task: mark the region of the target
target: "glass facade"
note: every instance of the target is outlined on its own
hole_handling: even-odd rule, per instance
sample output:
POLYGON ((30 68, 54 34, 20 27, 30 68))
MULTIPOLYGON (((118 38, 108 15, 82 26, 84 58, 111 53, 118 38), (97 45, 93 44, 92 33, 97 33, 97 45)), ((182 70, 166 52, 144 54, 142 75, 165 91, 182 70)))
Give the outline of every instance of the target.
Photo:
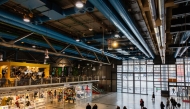
POLYGON ((117 68, 117 88, 118 92, 134 93, 145 94, 152 94, 154 91, 156 95, 160 95, 162 89, 163 90, 170 90, 172 86, 173 87, 176 87, 176 91, 180 87, 187 89, 190 85, 190 59, 188 58, 179 58, 181 59, 176 59, 176 64, 170 64, 154 65, 153 60, 131 60, 123 61, 122 65, 118 65, 117 68), (169 79, 177 80, 175 81, 169 82, 169 79))

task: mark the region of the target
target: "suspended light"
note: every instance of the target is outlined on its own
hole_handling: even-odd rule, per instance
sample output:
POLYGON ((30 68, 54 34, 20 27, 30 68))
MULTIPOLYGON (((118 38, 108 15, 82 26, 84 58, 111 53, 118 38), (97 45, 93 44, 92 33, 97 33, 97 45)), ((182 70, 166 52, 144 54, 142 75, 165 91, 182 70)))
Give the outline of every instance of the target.
POLYGON ((29 16, 25 14, 23 18, 23 21, 26 22, 30 22, 30 17, 29 16))
POLYGON ((78 64, 78 68, 80 68, 80 64, 78 64))
POLYGON ((75 40, 78 42, 81 40, 78 38, 75 40))
POLYGON ((115 33, 114 37, 117 38, 119 38, 120 37, 118 33, 115 33))
POLYGON ((48 51, 46 48, 45 55, 45 59, 48 59, 49 58, 48 51))
POLYGON ((102 66, 101 62, 100 65, 101 66, 102 66))
POLYGON ((96 69, 97 68, 93 67, 92 71, 96 71, 96 69))
POLYGON ((0 61, 3 61, 3 56, 4 55, 0 54, 0 61))
POLYGON ((89 31, 92 31, 94 29, 90 28, 89 27, 89 31))
POLYGON ((79 8, 83 8, 84 4, 80 1, 77 1, 75 4, 76 7, 79 8))
POLYGON ((112 44, 112 45, 114 48, 118 47, 118 44, 115 40, 112 44))
POLYGON ((114 63, 112 67, 113 69, 114 67, 114 63))
POLYGON ((33 44, 32 48, 36 48, 35 44, 34 46, 33 44))

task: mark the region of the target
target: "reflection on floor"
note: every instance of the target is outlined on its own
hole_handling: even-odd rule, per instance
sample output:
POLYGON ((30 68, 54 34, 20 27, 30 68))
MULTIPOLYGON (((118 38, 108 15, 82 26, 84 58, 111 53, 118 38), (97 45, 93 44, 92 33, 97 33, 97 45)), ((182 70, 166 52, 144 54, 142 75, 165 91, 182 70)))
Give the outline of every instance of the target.
MULTIPOLYGON (((126 105, 127 109, 140 109, 140 105, 139 103, 141 98, 143 99, 145 103, 145 107, 146 107, 149 109, 160 109, 160 102, 163 101, 165 105, 166 103, 166 98, 164 97, 156 96, 155 101, 154 103, 151 99, 151 95, 144 95, 136 94, 118 93, 110 93, 106 95, 104 95, 94 96, 93 100, 89 98, 90 99, 85 99, 80 101, 76 101, 76 103, 74 104, 65 103, 61 104, 56 104, 56 103, 52 105, 53 104, 46 105, 49 107, 46 109, 85 109, 87 103, 90 103, 92 107, 95 103, 96 104, 98 105, 98 109, 116 109, 116 107, 118 104, 121 108, 122 109, 124 105, 125 107, 126 105)), ((177 102, 181 103, 181 108, 179 109, 190 109, 190 103, 186 103, 182 102, 182 98, 175 98, 177 102)))

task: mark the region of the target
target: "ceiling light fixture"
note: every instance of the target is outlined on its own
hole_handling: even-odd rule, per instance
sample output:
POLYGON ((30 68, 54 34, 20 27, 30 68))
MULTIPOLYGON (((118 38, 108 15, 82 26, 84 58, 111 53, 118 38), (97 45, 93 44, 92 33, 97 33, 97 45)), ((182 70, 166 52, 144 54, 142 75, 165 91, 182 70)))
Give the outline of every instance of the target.
POLYGON ((36 48, 35 44, 34 46, 33 44, 32 48, 36 48))
POLYGON ((81 40, 78 38, 75 40, 78 42, 81 40))
POLYGON ((118 47, 118 44, 115 40, 112 44, 112 45, 114 48, 118 47))
POLYGON ((26 22, 30 22, 30 17, 29 16, 25 14, 23 18, 23 21, 26 22))
POLYGON ((79 8, 83 8, 84 4, 80 1, 77 1, 75 4, 76 7, 79 8))
POLYGON ((119 38, 120 37, 118 33, 115 33, 114 37, 117 38, 119 38))
POLYGON ((89 31, 92 31, 94 29, 90 28, 89 27, 89 31))

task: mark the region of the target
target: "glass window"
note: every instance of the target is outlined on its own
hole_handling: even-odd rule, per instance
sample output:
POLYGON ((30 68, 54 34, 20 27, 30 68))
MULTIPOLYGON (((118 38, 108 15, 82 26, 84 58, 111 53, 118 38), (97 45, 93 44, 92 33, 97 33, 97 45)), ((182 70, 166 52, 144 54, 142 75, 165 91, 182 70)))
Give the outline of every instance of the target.
POLYGON ((133 72, 133 64, 129 64, 128 67, 128 72, 133 72))
POLYGON ((128 65, 123 65, 123 72, 128 72, 128 68, 127 70, 128 65))
POLYGON ((177 82, 184 82, 184 66, 182 65, 177 65, 177 82))
POLYGON ((122 65, 117 65, 117 72, 122 72, 122 65))
POLYGON ((134 72, 140 72, 139 67, 141 65, 134 65, 134 72))
POLYGON ((147 72, 153 72, 153 65, 147 65, 147 72))
POLYGON ((140 65, 140 71, 142 72, 146 72, 146 65, 140 65))

